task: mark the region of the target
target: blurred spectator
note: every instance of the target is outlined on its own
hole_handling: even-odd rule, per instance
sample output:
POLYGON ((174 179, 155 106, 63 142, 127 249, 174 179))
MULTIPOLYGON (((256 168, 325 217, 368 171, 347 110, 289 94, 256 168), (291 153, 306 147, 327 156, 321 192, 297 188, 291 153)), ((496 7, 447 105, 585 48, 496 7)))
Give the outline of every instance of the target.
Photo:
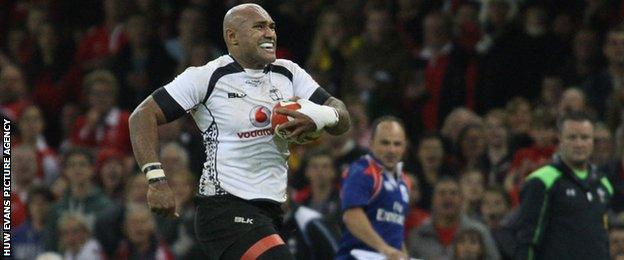
POLYGON ((92 237, 90 228, 84 216, 79 213, 68 213, 63 215, 62 215, 58 221, 59 231, 59 239, 60 251, 64 253, 64 260, 80 260, 85 259, 102 260, 106 259, 106 256, 102 250, 100 244, 92 237))
MULTIPOLYGON (((610 107, 611 103, 621 98, 621 93, 624 88, 624 26, 620 26, 612 29, 607 33, 602 50, 607 62, 606 67, 598 74, 594 77, 588 78, 588 81, 581 86, 587 96, 587 100, 589 105, 596 110, 599 119, 604 120, 610 107)), ((621 120, 617 117, 612 120, 621 120)), ((616 123, 609 126, 618 125, 616 123)))
POLYGON ((600 54, 599 41, 596 32, 588 28, 582 28, 576 32, 573 43, 573 55, 567 58, 561 70, 564 82, 566 86, 575 85, 581 86, 589 77, 595 77, 599 71, 600 65, 600 54))
POLYGON ((102 245, 107 255, 115 255, 121 239, 125 238, 125 234, 123 229, 124 217, 127 205, 134 204, 138 204, 145 205, 148 186, 144 174, 134 174, 128 178, 127 182, 125 183, 124 192, 125 197, 123 203, 109 207, 99 214, 96 220, 94 231, 95 231, 95 235, 102 245))
POLYGON ((462 1, 457 8, 454 19, 454 33, 457 39, 457 43, 458 47, 469 53, 475 51, 476 44, 480 41, 482 34, 482 30, 479 21, 479 12, 480 8, 479 3, 472 1, 462 1))
POLYGON ((332 229, 336 231, 341 223, 340 200, 340 192, 335 181, 337 176, 332 158, 326 150, 312 150, 306 155, 306 159, 304 163, 304 173, 309 182, 309 186, 297 192, 294 196, 294 201, 298 204, 312 209, 322 214, 324 218, 332 229))
POLYGON ((611 162, 615 159, 615 145, 614 140, 611 133, 605 124, 601 122, 595 123, 594 136, 594 151, 592 154, 590 161, 593 164, 599 167, 605 166, 607 164, 611 162))
POLYGON ((462 202, 463 206, 462 213, 469 217, 473 219, 480 219, 480 208, 484 194, 485 185, 484 178, 482 172, 473 169, 464 172, 461 176, 459 182, 463 200, 462 202))
POLYGON ((64 195, 52 207, 46 221, 52 237, 46 238, 46 249, 56 249, 58 240, 57 242, 55 235, 57 231, 56 221, 65 214, 78 213, 83 215, 84 224, 90 231, 94 225, 96 217, 108 207, 113 204, 111 202, 102 191, 94 182, 93 177, 95 173, 93 155, 87 150, 75 148, 67 151, 63 154, 62 169, 63 175, 67 178, 68 188, 64 195))
POLYGON ((619 213, 624 211, 624 153, 620 152, 614 160, 603 168, 604 171, 607 172, 609 180, 613 186, 614 190, 614 196, 611 202, 611 208, 614 212, 619 213))
POLYGON ((334 167, 339 176, 344 170, 346 170, 350 164, 358 158, 367 153, 366 149, 360 146, 355 139, 353 127, 345 133, 339 136, 328 135, 324 135, 324 140, 325 146, 334 163, 334 167))
POLYGON ((149 209, 144 205, 130 205, 126 211, 124 219, 124 229, 128 239, 122 241, 120 246, 117 251, 115 258, 120 259, 145 259, 166 260, 175 259, 173 254, 164 242, 160 241, 156 236, 155 231, 155 222, 149 209))
POLYGON ((514 220, 514 215, 511 208, 511 199, 502 186, 491 186, 486 188, 483 194, 483 199, 480 208, 480 220, 486 225, 490 231, 499 251, 504 259, 512 259, 514 252, 516 246, 514 229, 511 222, 514 220))
POLYGON ((44 247, 45 217, 47 214, 49 207, 53 200, 53 197, 50 191, 46 188, 42 186, 33 186, 29 191, 27 204, 28 210, 27 220, 21 225, 13 231, 13 235, 12 240, 14 253, 13 257, 17 259, 33 259, 44 251, 44 247))
POLYGON ((36 150, 36 165, 37 171, 36 176, 37 180, 49 185, 55 181, 59 174, 59 161, 56 153, 48 144, 43 134, 45 126, 41 111, 37 106, 30 106, 25 108, 18 122, 19 136, 18 146, 28 146, 36 150))
POLYGON ((177 24, 178 36, 167 40, 165 46, 168 53, 178 64, 186 64, 188 63, 187 59, 190 58, 193 46, 200 44, 208 44, 210 47, 210 60, 221 55, 220 51, 219 51, 209 43, 206 34, 208 30, 205 17, 201 9, 194 7, 186 7, 181 12, 178 18, 177 24))
POLYGON ((445 162, 445 151, 441 137, 436 134, 431 133, 425 134, 418 141, 417 148, 415 151, 415 164, 414 169, 416 178, 419 180, 419 184, 421 196, 418 207, 426 211, 431 210, 431 199, 433 192, 433 187, 440 177, 449 175, 451 176, 455 175, 455 171, 445 162))
POLYGON ((32 186, 40 182, 36 179, 37 167, 37 163, 31 163, 36 161, 36 153, 32 147, 28 146, 22 146, 16 148, 11 151, 12 163, 11 176, 13 181, 11 189, 11 227, 19 227, 26 220, 27 210, 28 192, 32 186))
POLYGON ((17 121, 20 117, 24 109, 30 105, 31 103, 28 96, 28 90, 26 84, 26 80, 22 71, 17 67, 13 65, 5 65, 0 68, 0 93, 3 93, 0 96, 0 114, 13 121, 17 121))
POLYGON ((458 136, 457 141, 454 145, 455 153, 455 158, 458 164, 459 170, 483 170, 484 168, 480 159, 485 153, 486 149, 484 128, 481 124, 469 124, 462 128, 458 136))
POLYGON ((333 259, 338 249, 338 237, 335 237, 330 228, 324 219, 322 214, 310 208, 287 201, 283 206, 285 212, 284 217, 284 223, 280 231, 281 235, 288 246, 295 259, 303 260, 314 259, 333 259))
POLYGON ((530 146, 533 143, 529 134, 531 127, 531 113, 532 109, 530 103, 526 99, 519 97, 515 97, 506 104, 505 109, 507 116, 506 125, 509 130, 510 138, 510 145, 514 151, 521 148, 530 146))
POLYGON ((435 183, 432 205, 432 214, 430 220, 426 221, 421 227, 413 231, 410 235, 408 249, 411 256, 427 259, 451 259, 453 252, 453 242, 461 231, 467 229, 476 229, 481 234, 484 244, 484 252, 487 259, 499 259, 500 256, 495 243, 486 227, 482 224, 469 218, 462 213, 462 197, 459 185, 456 180, 448 178, 442 178, 435 183))
POLYGON ((58 28, 52 22, 45 22, 40 25, 36 35, 36 46, 33 57, 26 67, 29 82, 33 85, 31 90, 33 100, 42 110, 46 125, 46 136, 51 142, 53 146, 58 145, 62 137, 60 121, 62 108, 68 102, 76 100, 78 93, 79 84, 76 79, 77 75, 71 74, 69 68, 71 64, 71 59, 67 59, 73 54, 73 49, 61 36, 58 28))
POLYGON ((406 76, 404 72, 407 62, 407 54, 402 47, 391 24, 389 11, 380 7, 373 7, 367 10, 365 28, 361 36, 361 46, 354 53, 352 58, 347 65, 350 69, 344 84, 350 88, 345 92, 355 95, 366 104, 366 112, 369 118, 376 118, 383 115, 393 114, 397 116, 400 112, 400 99, 403 92, 406 76), (369 50, 377 50, 372 52, 369 50))
POLYGON ((409 197, 409 211, 406 217, 405 222, 405 228, 404 235, 406 240, 406 244, 408 244, 409 234, 412 230, 419 227, 430 217, 429 213, 418 206, 421 200, 422 196, 418 179, 412 174, 408 174, 407 176, 410 180, 411 187, 409 197))
POLYGON ((179 212, 180 217, 175 219, 156 217, 157 231, 162 239, 169 245, 172 252, 176 259, 196 259, 204 257, 202 250, 196 241, 194 228, 195 206, 192 200, 195 193, 196 181, 193 176, 188 172, 168 172, 171 173, 169 178, 172 188, 175 193, 176 207, 176 212, 179 212))
POLYGON ((108 71, 102 70, 91 72, 86 76, 84 81, 83 86, 87 99, 87 108, 85 113, 77 118, 71 132, 70 140, 72 145, 77 146, 84 146, 97 149, 110 148, 122 153, 127 153, 131 152, 128 125, 129 112, 117 108, 117 101, 119 90, 118 84, 114 75, 108 71))
POLYGON ((484 123, 486 150, 480 160, 484 170, 486 183, 489 185, 500 185, 502 184, 511 164, 513 152, 509 146, 509 137, 507 128, 505 126, 505 121, 506 115, 503 109, 493 109, 485 115, 484 123))
POLYGON ((425 129, 432 130, 442 126, 442 121, 455 107, 464 106, 470 109, 475 109, 475 87, 477 72, 475 59, 451 41, 452 33, 452 26, 448 17, 441 13, 433 12, 426 16, 423 24, 424 38, 424 45, 417 58, 426 64, 424 69, 425 77, 425 85, 428 97, 421 110, 425 129))
POLYGON ((564 83, 561 77, 557 75, 553 74, 549 74, 544 77, 541 83, 541 87, 539 99, 534 104, 535 109, 542 109, 554 114, 558 113, 558 106, 562 97, 563 87, 564 89, 564 83))
POLYGON ((453 144, 459 141, 458 137, 462 129, 471 124, 482 124, 482 119, 470 109, 463 107, 457 107, 445 118, 441 129, 441 133, 445 140, 453 144))
POLYGON ((609 237, 610 253, 612 258, 618 260, 618 257, 622 258, 623 256, 624 258, 624 224, 620 223, 610 227, 609 233, 609 237))
POLYGON ((458 232, 457 237, 454 242, 453 259, 458 260, 483 260, 487 259, 486 256, 484 239, 481 233, 476 229, 465 229, 458 232))
POLYGON ((362 44, 362 40, 350 39, 345 28, 344 18, 335 9, 326 9, 318 18, 318 24, 309 57, 306 66, 317 82, 333 96, 340 98, 345 94, 342 88, 344 75, 347 71, 346 63, 356 49, 362 44))
POLYGON ((119 93, 119 106, 124 109, 129 110, 134 108, 151 93, 158 88, 166 84, 173 77, 176 66, 175 60, 170 57, 161 43, 155 34, 154 28, 150 27, 147 18, 141 15, 134 15, 129 18, 127 23, 126 30, 128 37, 128 44, 121 48, 114 58, 113 63, 113 67, 120 82, 119 93))
POLYGON ((182 146, 175 142, 170 142, 162 145, 160 152, 160 156, 163 168, 166 172, 174 174, 181 173, 186 173, 190 171, 189 166, 189 155, 187 151, 182 146))
POLYGON ((129 173, 125 171, 123 164, 123 157, 116 150, 108 149, 103 149, 98 153, 96 163, 96 177, 98 186, 102 188, 106 196, 112 201, 118 204, 123 202, 123 194, 124 184, 128 178, 129 173))
POLYGON ((103 0, 104 21, 98 26, 89 29, 78 45, 75 60, 80 69, 84 72, 89 72, 94 70, 103 69, 111 65, 111 57, 115 54, 127 43, 127 36, 124 31, 124 23, 128 12, 130 12, 129 1, 115 0, 103 0))
POLYGON ((586 96, 580 89, 576 88, 569 88, 563 92, 560 100, 558 105, 557 116, 561 117, 566 114, 572 112, 576 112, 587 111, 586 100, 586 96))

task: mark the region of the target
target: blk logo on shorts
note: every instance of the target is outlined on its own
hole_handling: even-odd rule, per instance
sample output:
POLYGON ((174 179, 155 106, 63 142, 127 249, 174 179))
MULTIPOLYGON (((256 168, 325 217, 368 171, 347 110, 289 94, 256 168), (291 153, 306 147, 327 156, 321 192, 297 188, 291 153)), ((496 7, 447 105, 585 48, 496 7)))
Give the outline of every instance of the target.
POLYGON ((237 223, 249 224, 253 224, 253 219, 251 218, 238 217, 234 217, 234 222, 237 223))
POLYGON ((258 105, 253 108, 250 112, 249 117, 251 124, 256 127, 264 127, 269 125, 271 116, 271 110, 264 106, 260 105, 258 105))

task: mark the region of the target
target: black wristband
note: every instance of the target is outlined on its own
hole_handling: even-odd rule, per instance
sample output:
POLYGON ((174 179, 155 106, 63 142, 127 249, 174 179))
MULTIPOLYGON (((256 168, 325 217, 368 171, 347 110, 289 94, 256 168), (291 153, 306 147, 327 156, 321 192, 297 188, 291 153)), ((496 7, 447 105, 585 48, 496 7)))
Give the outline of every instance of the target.
POLYGON ((143 169, 143 173, 146 174, 150 171, 153 170, 158 169, 162 169, 162 165, 159 163, 160 164, 156 164, 148 166, 143 169))
POLYGON ((168 180, 165 178, 167 177, 159 177, 157 178, 149 179, 148 182, 148 184, 151 184, 164 181, 168 180))

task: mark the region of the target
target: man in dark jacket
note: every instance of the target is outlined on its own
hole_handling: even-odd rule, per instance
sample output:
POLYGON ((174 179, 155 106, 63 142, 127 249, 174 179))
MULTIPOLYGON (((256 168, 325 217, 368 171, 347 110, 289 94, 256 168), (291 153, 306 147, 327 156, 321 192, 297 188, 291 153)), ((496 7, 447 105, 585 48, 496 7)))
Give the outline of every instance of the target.
POLYGON ((552 163, 537 170, 528 176, 521 195, 521 203, 518 221, 516 259, 609 259, 608 237, 606 227, 606 212, 613 194, 613 189, 607 178, 592 165, 588 161, 593 149, 593 123, 586 115, 578 113, 572 113, 563 117, 559 126, 559 134, 560 142, 558 154, 552 163))

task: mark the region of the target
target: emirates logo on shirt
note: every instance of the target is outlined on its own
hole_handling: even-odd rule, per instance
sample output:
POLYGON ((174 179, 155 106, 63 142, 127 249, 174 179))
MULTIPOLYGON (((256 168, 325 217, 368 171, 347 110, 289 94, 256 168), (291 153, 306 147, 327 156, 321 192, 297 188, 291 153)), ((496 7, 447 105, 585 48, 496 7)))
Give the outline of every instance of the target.
POLYGON ((271 110, 264 106, 260 105, 258 105, 253 108, 250 112, 249 117, 251 124, 256 127, 264 127, 269 125, 271 116, 271 110))

